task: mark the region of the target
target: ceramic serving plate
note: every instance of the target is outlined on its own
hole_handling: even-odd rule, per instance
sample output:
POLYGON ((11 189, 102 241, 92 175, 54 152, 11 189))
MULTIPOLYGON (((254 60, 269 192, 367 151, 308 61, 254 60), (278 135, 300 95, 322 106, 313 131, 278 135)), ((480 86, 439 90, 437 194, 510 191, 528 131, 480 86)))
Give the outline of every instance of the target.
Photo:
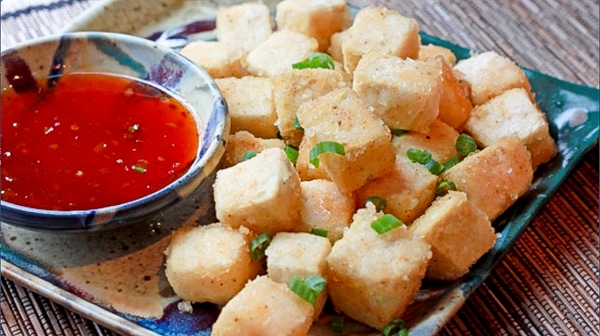
MULTIPOLYGON (((105 232, 70 235, 40 233, 2 224, 1 247, 2 275, 119 333, 135 335, 209 335, 211 326, 218 315, 219 307, 208 304, 195 304, 192 313, 181 313, 177 307, 178 301, 164 277, 164 251, 171 232, 180 226, 211 223, 215 218, 212 200, 212 183, 210 179, 190 197, 175 207, 146 222, 105 232)), ((473 266, 471 272, 453 283, 424 283, 405 319, 409 325, 411 335, 434 335, 455 314, 467 298, 484 280, 515 242, 545 203, 559 187, 585 153, 595 145, 599 134, 600 92, 596 89, 565 82, 525 68, 540 107, 546 113, 551 133, 558 145, 558 154, 552 161, 538 169, 531 189, 493 224, 500 235, 496 245, 473 266)), ((65 31, 90 30, 111 31, 161 39, 178 47, 189 38, 210 38, 218 1, 163 0, 159 1, 131 0, 111 0, 99 2, 65 31)), ((450 49, 461 59, 469 57, 469 50, 422 33, 422 42, 441 45, 450 49)), ((352 325, 345 329, 346 333, 375 336, 375 331, 359 325, 352 325)), ((311 334, 330 334, 327 318, 311 329, 311 334)))

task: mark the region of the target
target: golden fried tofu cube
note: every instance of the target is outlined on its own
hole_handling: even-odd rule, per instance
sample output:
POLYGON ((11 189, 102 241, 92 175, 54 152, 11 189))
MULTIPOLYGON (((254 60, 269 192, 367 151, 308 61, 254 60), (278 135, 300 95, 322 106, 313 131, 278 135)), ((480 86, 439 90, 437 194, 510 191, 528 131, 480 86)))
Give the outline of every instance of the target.
POLYGON ((470 83, 473 105, 479 105, 509 89, 516 88, 523 88, 528 91, 532 90, 530 84, 525 74, 521 68, 510 59, 493 51, 488 51, 473 56, 469 58, 459 61, 453 68, 463 73, 466 81, 470 83))
POLYGON ((248 73, 244 65, 245 52, 238 47, 234 46, 218 41, 192 41, 180 50, 180 53, 187 57, 207 71, 213 78, 236 77, 242 77, 248 73))
POLYGON ((418 217, 423 214, 435 198, 435 193, 438 182, 438 177, 429 172, 430 171, 421 164, 411 162, 404 152, 399 151, 396 155, 395 169, 389 174, 379 178, 370 181, 356 192, 357 206, 364 206, 369 198, 374 197, 382 198, 386 202, 385 213, 392 214, 406 224, 410 224, 418 217))
POLYGON ((236 230, 218 223, 195 227, 184 227, 175 231, 165 252, 166 256, 165 273, 170 285, 179 297, 189 302, 209 302, 217 304, 225 304, 242 289, 245 283, 256 276, 260 268, 260 263, 253 260, 250 254, 250 234, 241 230, 236 230))
POLYGON ((281 2, 277 5, 276 12, 276 21, 278 29, 286 28, 306 35, 315 38, 318 42, 320 51, 325 52, 329 46, 331 35, 335 33, 346 29, 351 25, 352 21, 348 5, 345 0, 286 0, 281 2))
POLYGON ((298 231, 297 227, 301 221, 299 210, 302 204, 300 188, 300 180, 296 171, 283 150, 278 148, 270 148, 262 151, 252 158, 229 168, 218 170, 214 186, 214 195, 216 215, 221 223, 237 228, 243 225, 257 233, 273 233, 283 231, 298 231))
POLYGON ((328 174, 328 179, 333 181, 343 193, 358 189, 369 180, 385 175, 393 170, 394 162, 394 150, 391 144, 391 132, 382 121, 373 114, 352 89, 345 88, 335 90, 321 97, 312 100, 301 105, 297 112, 298 120, 305 130, 302 142, 307 141, 317 144, 327 141, 336 142, 344 147, 344 155, 336 153, 323 153, 318 156, 319 166, 328 174))
POLYGON ((483 148, 492 145, 501 138, 506 136, 515 135, 521 139, 531 154, 532 168, 536 169, 538 165, 549 161, 557 152, 556 145, 549 133, 548 123, 545 116, 536 104, 532 101, 529 93, 521 88, 508 90, 474 109, 466 123, 465 128, 483 148))
POLYGON ((247 53, 259 44, 265 40, 272 34, 274 23, 269 9, 264 3, 258 2, 248 2, 230 6, 219 6, 215 22, 216 26, 216 36, 219 41, 235 46, 239 47, 247 53))
POLYGON ((223 159, 222 168, 230 167, 242 161, 248 152, 258 153, 268 148, 276 148, 285 149, 285 144, 283 140, 274 138, 270 139, 258 138, 248 131, 240 130, 235 133, 230 135, 228 140, 223 159))
POLYGON ((269 336, 287 335, 292 336, 306 336, 313 321, 314 309, 312 305, 290 290, 287 285, 276 282, 265 276, 260 276, 246 284, 238 294, 224 306, 212 327, 211 336, 218 336, 260 335, 269 336))
POLYGON ((428 266, 425 278, 433 280, 448 281, 456 280, 468 272, 470 267, 494 246, 496 239, 495 232, 488 218, 468 200, 466 193, 450 190, 447 194, 435 200, 425 213, 414 221, 410 227, 414 234, 422 237, 431 245, 432 257, 428 266))
MULTIPOLYGON (((327 257, 331 250, 331 244, 328 239, 314 234, 301 232, 294 233, 282 232, 276 234, 265 251, 267 258, 267 273, 269 278, 277 282, 285 284, 289 284, 293 277, 297 277, 303 280, 311 276, 316 275, 326 278, 327 266, 327 257)), ((314 304, 314 313, 315 320, 319 316, 323 308, 328 297, 326 288, 319 295, 314 304)))
POLYGON ((436 58, 431 60, 438 63, 442 70, 442 92, 440 100, 438 118, 451 126, 457 130, 461 131, 473 108, 471 100, 471 95, 470 84, 464 79, 462 74, 454 69, 444 59, 436 58))
POLYGON ((248 70, 252 75, 266 77, 271 77, 288 70, 292 68, 293 64, 307 60, 312 53, 318 51, 318 43, 316 39, 288 29, 283 29, 274 32, 265 40, 248 53, 246 60, 248 70))
POLYGON ((303 202, 302 211, 303 231, 309 232, 313 229, 322 229, 328 232, 327 237, 332 244, 342 237, 344 229, 350 225, 355 209, 354 196, 350 193, 345 193, 341 192, 335 183, 331 181, 323 179, 316 179, 309 181, 301 181, 301 191, 303 202))
POLYGON ((417 59, 422 60, 426 60, 429 58, 435 58, 441 56, 450 66, 454 66, 456 62, 456 55, 449 49, 441 46, 430 44, 425 45, 420 45, 419 51, 417 59))
POLYGON ((231 122, 231 127, 230 132, 234 133, 240 130, 245 130, 250 132, 256 136, 262 138, 273 138, 277 137, 277 128, 275 124, 277 117, 275 110, 272 83, 271 79, 262 77, 246 76, 242 78, 230 77, 226 78, 214 79, 222 93, 227 103, 231 122))
POLYGON ((353 89, 358 92, 359 97, 371 107, 376 115, 380 117, 391 129, 414 130, 419 130, 427 126, 438 116, 442 87, 441 69, 435 62, 421 61, 401 58, 396 56, 381 56, 375 52, 363 57, 359 62, 353 74, 353 89))
POLYGON ((396 148, 399 154, 406 156, 407 150, 412 149, 426 150, 431 153, 433 158, 438 162, 443 163, 457 154, 455 144, 459 134, 455 129, 439 119, 435 119, 432 123, 419 131, 410 131, 393 138, 392 143, 396 148))
POLYGON ((334 60, 341 63, 343 68, 343 60, 342 45, 343 39, 347 32, 346 30, 332 34, 327 52, 334 60))
POLYGON ((393 55, 403 58, 408 58, 417 59, 420 46, 419 27, 416 19, 405 17, 396 11, 381 7, 368 6, 360 9, 356 15, 353 24, 348 30, 342 42, 342 50, 344 65, 344 69, 349 73, 353 72, 362 56, 371 52, 377 52, 385 56, 393 55))
POLYGON ((431 254, 430 245, 420 237, 414 235, 403 225, 380 235, 371 226, 372 222, 379 218, 383 213, 377 213, 372 203, 357 211, 350 227, 341 239, 335 243, 328 257, 328 289, 335 310, 340 311, 352 318, 369 326, 379 329, 396 317, 402 317, 408 305, 412 303, 424 277, 431 254))
POLYGON ((337 88, 351 87, 351 80, 348 75, 340 71, 333 71, 329 69, 315 68, 317 69, 292 69, 284 72, 278 75, 273 78, 273 90, 275 109, 277 116, 276 124, 279 130, 280 135, 288 144, 298 147, 304 133, 294 125, 296 118, 296 113, 300 105, 305 102, 321 96, 337 88))
POLYGON ((452 181, 456 186, 457 190, 465 192, 472 203, 486 214, 491 222, 507 209, 521 196, 528 190, 532 183, 533 173, 530 154, 520 139, 515 136, 502 138, 492 145, 476 153, 472 153, 463 160, 440 175, 443 180, 452 181))

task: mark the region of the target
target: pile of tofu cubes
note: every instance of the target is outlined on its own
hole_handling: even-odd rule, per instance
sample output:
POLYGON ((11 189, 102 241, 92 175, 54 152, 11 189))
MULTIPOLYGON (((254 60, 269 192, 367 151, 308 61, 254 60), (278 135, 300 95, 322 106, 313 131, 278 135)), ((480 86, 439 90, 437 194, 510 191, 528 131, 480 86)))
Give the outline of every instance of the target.
POLYGON ((418 21, 383 7, 360 8, 353 20, 345 0, 284 0, 277 5, 275 17, 263 3, 254 2, 220 8, 216 20, 217 41, 193 41, 180 52, 208 70, 227 99, 231 121, 231 131, 224 160, 213 185, 217 222, 175 231, 166 253, 166 275, 175 292, 186 302, 211 302, 224 307, 212 329, 213 335, 304 335, 320 315, 328 299, 336 311, 377 330, 406 312, 423 280, 452 281, 463 277, 474 263, 494 246, 497 237, 492 222, 530 188, 536 167, 549 161, 556 153, 556 147, 524 72, 511 60, 493 51, 477 53, 459 62, 448 48, 421 44, 418 21), (437 162, 444 162, 458 155, 455 144, 461 132, 472 136, 479 148, 437 176, 407 156, 408 149, 427 150, 437 162), (304 279, 312 275, 321 275, 328 283, 314 304, 307 303, 287 287, 293 277, 304 279), (307 60, 315 52, 327 53, 334 59, 334 68, 292 69, 293 64, 307 60), (253 239, 265 232, 273 237, 262 261, 251 258, 249 247, 253 239), (344 146, 344 153, 321 153, 317 167, 308 154, 316 144, 332 140, 344 146), (370 225, 386 213, 402 221, 403 225, 380 235, 370 225), (438 184, 451 180, 457 188, 436 196, 438 184), (286 147, 297 149, 297 160, 293 163, 285 152, 286 147), (377 209, 371 197, 386 201, 385 210, 377 209), (310 233, 315 229, 327 232, 326 237, 310 233), (249 151, 257 155, 244 160, 249 151))

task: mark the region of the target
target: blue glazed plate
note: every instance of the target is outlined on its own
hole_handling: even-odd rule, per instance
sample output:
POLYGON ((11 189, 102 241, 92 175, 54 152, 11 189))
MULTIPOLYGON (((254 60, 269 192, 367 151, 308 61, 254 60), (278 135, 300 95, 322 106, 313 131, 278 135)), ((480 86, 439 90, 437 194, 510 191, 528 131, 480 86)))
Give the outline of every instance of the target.
MULTIPOLYGON (((120 333, 135 335, 209 335, 211 326, 220 311, 217 306, 205 304, 195 305, 192 314, 181 314, 177 308, 178 300, 166 282, 163 270, 163 252, 171 231, 181 226, 214 221, 211 184, 208 180, 202 188, 178 206, 145 223, 95 234, 69 235, 52 235, 33 232, 2 224, 2 245, 0 251, 2 262, 2 275, 83 315, 120 333)), ((600 90, 562 81, 525 68, 540 107, 547 115, 551 134, 557 142, 558 154, 552 161, 538 168, 531 189, 493 223, 500 236, 492 250, 481 258, 468 274, 453 283, 424 283, 406 317, 412 335, 434 335, 446 324, 504 256, 540 210, 571 172, 583 156, 597 143, 599 134, 600 90)), ((142 8, 135 20, 122 23, 110 19, 116 17, 114 13, 126 11, 123 6, 136 6, 137 0, 112 1, 110 6, 97 6, 67 30, 109 30, 148 36, 175 26, 176 19, 164 13, 155 14, 142 8), (165 19, 159 22, 152 15, 160 16, 165 19)), ((470 50, 422 33, 422 44, 432 43, 451 49, 459 59, 470 57, 470 50)), ((348 326, 344 334, 377 335, 372 329, 357 324, 348 326)), ((213 2, 207 1, 205 7, 194 18, 209 19, 215 14, 213 2)), ((330 334, 327 319, 311 328, 311 334, 330 334)), ((168 0, 176 4, 182 0, 168 0)))

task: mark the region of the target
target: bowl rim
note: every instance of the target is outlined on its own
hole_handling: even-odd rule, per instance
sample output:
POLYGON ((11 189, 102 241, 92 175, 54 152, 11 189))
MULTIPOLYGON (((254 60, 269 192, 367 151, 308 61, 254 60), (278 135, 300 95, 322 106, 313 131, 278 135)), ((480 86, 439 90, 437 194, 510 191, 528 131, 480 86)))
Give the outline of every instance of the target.
MULTIPOLYGON (((5 211, 23 214, 27 216, 39 218, 44 217, 46 221, 70 219, 75 222, 76 217, 82 219, 105 214, 112 214, 135 209, 144 205, 156 203, 141 215, 140 220, 147 217, 146 213, 155 214, 163 210, 171 204, 189 195, 197 186, 183 193, 178 192, 187 188, 197 178, 201 178, 200 185, 209 174, 215 171, 224 153, 224 145, 229 131, 230 123, 228 109, 221 91, 206 70, 173 49, 143 38, 127 34, 110 32, 90 31, 64 33, 28 40, 1 51, 0 59, 7 55, 23 48, 28 48, 64 40, 80 41, 85 40, 106 39, 122 41, 128 44, 134 44, 151 49, 157 50, 166 55, 170 54, 187 68, 191 69, 208 83, 209 90, 214 97, 208 120, 201 120, 196 112, 190 111, 199 132, 199 142, 194 159, 185 173, 172 182, 153 192, 133 200, 103 207, 86 209, 60 210, 43 209, 26 206, 6 201, 0 199, 0 221, 15 226, 32 228, 38 230, 62 231, 73 230, 89 230, 99 226, 111 226, 115 224, 112 216, 104 220, 81 223, 82 227, 69 224, 65 226, 54 225, 46 229, 34 223, 29 223, 5 217, 5 211), (215 137, 209 142, 207 148, 202 145, 208 141, 206 131, 215 114, 221 115, 225 122, 213 124, 215 137), (214 161, 213 165, 209 165, 210 161, 214 161), (168 199, 171 194, 173 199, 168 199)), ((185 98, 167 88, 159 87, 183 103, 188 110, 193 108, 185 98)))

